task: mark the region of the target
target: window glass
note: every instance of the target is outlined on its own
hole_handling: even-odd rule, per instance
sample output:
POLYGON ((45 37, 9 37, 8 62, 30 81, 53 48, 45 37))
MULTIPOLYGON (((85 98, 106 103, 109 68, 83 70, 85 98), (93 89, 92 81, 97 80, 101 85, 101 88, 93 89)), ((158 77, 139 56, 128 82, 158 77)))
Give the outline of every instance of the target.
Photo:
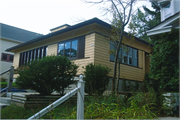
POLYGON ((129 48, 128 51, 128 55, 132 56, 132 48, 129 48))
POLYGON ((26 62, 26 51, 24 54, 24 66, 26 62))
MULTIPOLYGON (((19 66, 25 65, 30 61, 34 61, 32 60, 38 59, 44 57, 44 54, 46 57, 47 53, 47 50, 46 52, 47 46, 43 47, 34 49, 24 52, 20 53, 19 66)), ((9 58, 9 61, 12 61, 10 59, 14 60, 13 59, 14 55, 13 57, 9 58)))
POLYGON ((37 54, 38 55, 37 58, 38 60, 40 57, 40 49, 39 47, 37 54))
MULTIPOLYGON (((119 55, 119 60, 122 56, 123 60, 122 58, 122 63, 130 65, 138 67, 137 66, 138 59, 137 56, 137 49, 136 49, 129 47, 121 45, 123 46, 120 48, 119 55)), ((110 54, 110 60, 113 61, 114 61, 115 58, 114 55, 110 54)), ((111 50, 114 49, 114 46, 110 44, 110 48, 111 50)))
MULTIPOLYGON (((111 43, 110 41, 110 50, 116 49, 115 48, 112 41, 111 43)), ((110 60, 113 61, 115 60, 113 59, 115 59, 113 54, 110 54, 110 60)))
POLYGON ((136 66, 137 68, 137 50, 135 49, 133 49, 133 66, 136 66))
POLYGON ((30 51, 26 52, 27 57, 26 60, 28 63, 29 56, 29 52, 30 51))
POLYGON ((33 50, 29 53, 31 53, 30 56, 30 61, 32 61, 32 58, 33 50))
POLYGON ((60 44, 59 43, 58 55, 59 55, 63 56, 64 54, 64 43, 60 44))
POLYGON ((128 62, 127 56, 124 56, 124 63, 127 64, 128 62))
POLYGON ((129 63, 131 66, 132 62, 132 57, 129 57, 129 63))
POLYGON ((68 43, 65 43, 65 51, 64 55, 67 57, 71 56, 70 55, 70 42, 66 42, 68 43))
POLYGON ((13 62, 14 55, 9 55, 9 62, 13 62))
POLYGON ((8 54, 2 54, 2 61, 7 61, 8 54))
POLYGON ((32 60, 36 59, 36 49, 34 49, 34 59, 32 60))
POLYGON ((165 18, 169 17, 171 14, 171 12, 170 3, 165 6, 164 7, 164 12, 165 18))
POLYGON ((78 41, 76 40, 74 41, 72 41, 71 53, 71 57, 77 57, 77 49, 78 41))

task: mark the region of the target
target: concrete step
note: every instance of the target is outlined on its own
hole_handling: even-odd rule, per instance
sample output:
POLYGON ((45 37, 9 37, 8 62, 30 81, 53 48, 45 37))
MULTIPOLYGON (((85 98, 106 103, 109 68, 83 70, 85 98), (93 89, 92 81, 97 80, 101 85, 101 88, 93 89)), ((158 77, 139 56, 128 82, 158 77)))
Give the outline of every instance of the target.
POLYGON ((7 106, 11 105, 9 104, 0 103, 0 110, 7 106))
POLYGON ((1 103, 6 104, 11 104, 11 98, 9 97, 1 97, 0 100, 1 103))

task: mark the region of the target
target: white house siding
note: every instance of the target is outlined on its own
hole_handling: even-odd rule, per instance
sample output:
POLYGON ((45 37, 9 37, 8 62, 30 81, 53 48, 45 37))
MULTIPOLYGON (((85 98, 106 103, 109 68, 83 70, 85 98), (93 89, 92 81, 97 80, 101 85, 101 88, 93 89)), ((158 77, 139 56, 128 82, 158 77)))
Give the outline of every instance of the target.
MULTIPOLYGON (((21 43, 19 42, 17 42, 5 39, 0 39, 0 73, 10 68, 11 65, 12 67, 13 63, 12 62, 8 62, 4 61, 1 60, 2 54, 3 53, 12 54, 13 56, 14 53, 4 51, 9 48, 17 45, 21 43)), ((3 77, 7 79, 8 79, 8 74, 10 73, 7 73, 1 76, 2 77, 3 77)))

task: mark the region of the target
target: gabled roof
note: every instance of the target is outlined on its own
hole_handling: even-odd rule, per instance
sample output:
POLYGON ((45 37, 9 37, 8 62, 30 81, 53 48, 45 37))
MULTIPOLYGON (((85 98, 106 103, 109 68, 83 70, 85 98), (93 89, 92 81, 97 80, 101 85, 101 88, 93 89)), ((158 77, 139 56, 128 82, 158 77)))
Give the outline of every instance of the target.
MULTIPOLYGON (((74 26, 70 26, 64 29, 51 33, 48 34, 37 38, 31 40, 16 46, 10 48, 5 51, 9 51, 22 47, 32 43, 36 43, 35 42, 43 40, 57 35, 62 34, 69 31, 77 29, 81 27, 82 27, 93 24, 94 23, 98 24, 106 28, 111 29, 111 25, 97 18, 94 18, 89 20, 73 25, 74 26)), ((135 41, 136 39, 137 41, 147 45, 149 45, 149 43, 139 38, 135 37, 135 41)), ((127 35, 127 34, 128 33, 124 34, 127 35)))
POLYGON ((12 40, 22 42, 26 42, 33 39, 38 37, 43 35, 38 33, 37 33, 26 30, 19 28, 11 26, 6 24, 0 23, 0 37, 3 38, 12 40))

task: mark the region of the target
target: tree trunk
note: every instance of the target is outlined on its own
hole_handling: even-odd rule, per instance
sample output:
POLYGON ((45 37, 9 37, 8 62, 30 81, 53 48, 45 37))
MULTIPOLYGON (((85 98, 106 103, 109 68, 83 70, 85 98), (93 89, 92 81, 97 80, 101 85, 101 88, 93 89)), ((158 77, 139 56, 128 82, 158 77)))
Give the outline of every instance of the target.
POLYGON ((118 62, 118 74, 116 84, 116 95, 118 92, 119 84, 120 72, 120 59, 118 62))

